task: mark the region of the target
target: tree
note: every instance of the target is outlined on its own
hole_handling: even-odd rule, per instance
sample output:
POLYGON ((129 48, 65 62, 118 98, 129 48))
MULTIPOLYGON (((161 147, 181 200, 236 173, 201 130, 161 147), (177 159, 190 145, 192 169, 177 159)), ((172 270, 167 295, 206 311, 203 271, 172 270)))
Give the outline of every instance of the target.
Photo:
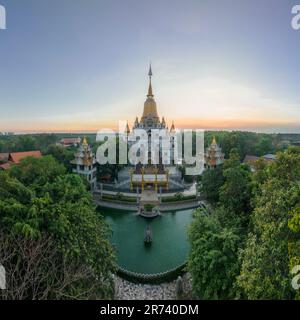
POLYGON ((255 146, 255 154, 259 155, 257 156, 262 156, 269 153, 273 153, 275 150, 272 140, 271 136, 264 135, 258 142, 255 146))
MULTIPOLYGON (((292 271, 295 267, 296 267, 300 265, 300 201, 290 213, 290 220, 288 221, 288 225, 291 232, 292 232, 290 241, 289 242, 289 247, 290 269, 291 273, 292 271)), ((298 290, 296 297, 299 301, 300 299, 300 293, 298 290)), ((300 184, 298 186, 300 189, 300 184)))
POLYGON ((46 155, 52 155, 59 163, 63 163, 69 173, 72 169, 71 160, 73 160, 74 156, 74 152, 73 151, 63 147, 59 145, 51 144, 47 147, 47 148, 45 152, 46 155))
POLYGON ((10 170, 10 175, 18 180, 26 186, 30 186, 31 189, 39 192, 44 193, 43 189, 45 184, 48 182, 50 183, 54 181, 57 177, 64 174, 66 170, 63 165, 58 163, 52 156, 46 156, 39 159, 37 158, 28 157, 22 160, 20 164, 13 166, 10 170))
POLYGON ((188 263, 188 269, 192 276, 194 293, 201 299, 233 299, 236 294, 234 284, 239 271, 239 265, 237 262, 237 254, 241 241, 238 230, 232 227, 223 226, 218 217, 219 214, 226 216, 225 212, 219 212, 225 209, 219 209, 211 215, 206 215, 198 210, 189 230, 189 239, 191 243, 191 251, 188 263))
MULTIPOLYGON (((22 237, 18 241, 24 244, 24 248, 28 248, 28 240, 33 242, 29 245, 35 248, 50 240, 50 246, 46 246, 49 250, 49 257, 55 256, 55 263, 57 267, 56 275, 47 280, 37 279, 43 283, 37 296, 42 296, 48 299, 75 298, 111 298, 113 293, 113 284, 112 273, 114 269, 115 261, 112 248, 107 240, 111 233, 102 216, 97 213, 92 203, 91 195, 87 191, 79 176, 71 174, 66 174, 63 166, 58 164, 52 157, 48 156, 40 159, 28 158, 23 160, 19 166, 11 169, 10 176, 6 173, 0 173, 0 230, 7 240, 12 235, 22 237), (69 283, 57 291, 58 281, 69 283), (75 270, 79 270, 78 279, 72 278, 69 272, 76 274, 75 270)), ((22 273, 23 267, 28 261, 20 256, 17 250, 12 252, 20 261, 18 272, 22 273)), ((27 299, 33 299, 32 291, 28 290, 26 294, 27 299)), ((44 261, 48 267, 51 259, 44 261)), ((15 270, 9 266, 7 270, 15 270)), ((36 270, 42 277, 46 276, 41 274, 36 270)))
POLYGON ((225 162, 224 166, 223 175, 225 179, 224 184, 220 188, 219 196, 220 200, 219 204, 225 207, 228 211, 233 213, 239 216, 244 216, 246 224, 248 219, 248 214, 250 210, 251 187, 250 174, 249 170, 240 164, 237 151, 233 149, 230 154, 230 158, 225 162))
POLYGON ((224 178, 223 174, 222 167, 218 167, 213 170, 207 170, 203 173, 201 182, 202 182, 202 191, 205 197, 209 202, 216 203, 219 201, 219 191, 224 182, 224 178))
MULTIPOLYGON (((300 196, 299 180, 300 180, 300 149, 291 148, 285 152, 277 154, 277 160, 268 169, 268 177, 261 187, 261 192, 259 192, 254 201, 255 207, 251 217, 253 228, 249 235, 244 250, 240 252, 241 272, 238 278, 238 285, 241 289, 242 295, 249 299, 288 299, 293 298, 295 294, 291 287, 291 281, 289 261, 289 244, 291 237, 291 233, 288 227, 290 215, 299 202, 300 196)), ((293 225, 292 219, 289 226, 293 225)))

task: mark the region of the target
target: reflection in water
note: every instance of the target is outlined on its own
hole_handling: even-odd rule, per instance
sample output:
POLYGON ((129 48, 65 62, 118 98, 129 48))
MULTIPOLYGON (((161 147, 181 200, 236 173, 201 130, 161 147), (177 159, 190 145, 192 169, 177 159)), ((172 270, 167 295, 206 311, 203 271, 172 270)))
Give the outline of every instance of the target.
POLYGON ((111 243, 115 245, 118 263, 122 267, 128 270, 141 273, 152 273, 163 272, 173 268, 185 262, 189 249, 189 244, 187 238, 187 229, 192 219, 192 214, 193 210, 185 210, 169 213, 165 213, 161 216, 149 220, 139 216, 123 211, 103 209, 98 210, 104 215, 105 219, 110 225, 113 232, 111 243), (144 245, 145 230, 150 226, 152 235, 152 241, 151 245, 144 245))

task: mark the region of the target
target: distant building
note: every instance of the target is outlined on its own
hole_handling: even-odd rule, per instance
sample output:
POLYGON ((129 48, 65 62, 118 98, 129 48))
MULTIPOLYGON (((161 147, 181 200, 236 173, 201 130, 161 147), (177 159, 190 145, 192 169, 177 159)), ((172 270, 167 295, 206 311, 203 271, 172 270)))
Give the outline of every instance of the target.
POLYGON ((3 153, 1 153, 0 156, 0 163, 2 162, 1 159, 5 159, 6 155, 8 155, 7 160, 0 164, 0 169, 4 170, 8 170, 11 166, 11 165, 18 164, 25 158, 28 157, 41 158, 42 156, 41 152, 38 150, 35 151, 21 152, 7 153, 9 154, 3 153))
POLYGON ((267 161, 272 162, 276 160, 276 155, 272 154, 267 154, 262 157, 262 158, 267 161))
POLYGON ((294 142, 290 143, 294 146, 300 147, 300 141, 296 141, 294 142))
POLYGON ((96 166, 96 159, 93 153, 91 148, 87 142, 86 138, 84 138, 78 149, 78 150, 75 154, 75 159, 70 162, 73 166, 73 172, 78 174, 84 177, 89 183, 92 191, 96 188, 97 179, 96 174, 97 170, 95 164, 96 166))
POLYGON ((79 137, 77 138, 64 138, 60 140, 59 144, 64 147, 68 147, 73 146, 77 147, 80 144, 81 140, 79 137))
POLYGON ((8 162, 9 153, 0 153, 0 164, 2 164, 8 162))
POLYGON ((255 162, 261 158, 266 161, 268 162, 272 162, 276 160, 276 155, 272 154, 267 154, 260 157, 259 157, 251 155, 246 155, 243 162, 244 163, 250 164, 255 162))
POLYGON ((7 136, 15 134, 12 132, 0 132, 0 136, 7 136))
POLYGON ((243 161, 243 163, 248 164, 253 172, 255 171, 254 165, 256 161, 258 161, 260 158, 264 160, 265 162, 270 163, 275 161, 276 159, 276 155, 272 154, 266 154, 265 156, 259 157, 251 155, 246 155, 243 161))
POLYGON ((217 143, 215 137, 213 137, 213 139, 210 145, 206 150, 205 155, 205 167, 209 169, 212 169, 223 164, 224 162, 224 155, 221 148, 217 143))

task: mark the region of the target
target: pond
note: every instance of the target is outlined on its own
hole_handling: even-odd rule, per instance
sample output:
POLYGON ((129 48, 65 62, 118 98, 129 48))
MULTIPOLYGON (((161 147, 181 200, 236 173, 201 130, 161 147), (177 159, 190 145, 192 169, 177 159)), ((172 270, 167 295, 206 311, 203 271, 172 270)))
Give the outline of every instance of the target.
POLYGON ((147 219, 136 215, 136 213, 112 209, 102 209, 98 209, 104 216, 113 231, 111 242, 114 246, 116 250, 118 265, 123 268, 129 271, 146 274, 151 274, 168 271, 184 263, 188 257, 189 249, 187 234, 188 227, 191 222, 193 209, 164 213, 160 216, 153 219, 147 219), (144 239, 148 224, 152 232, 152 244, 148 246, 144 244, 144 239))

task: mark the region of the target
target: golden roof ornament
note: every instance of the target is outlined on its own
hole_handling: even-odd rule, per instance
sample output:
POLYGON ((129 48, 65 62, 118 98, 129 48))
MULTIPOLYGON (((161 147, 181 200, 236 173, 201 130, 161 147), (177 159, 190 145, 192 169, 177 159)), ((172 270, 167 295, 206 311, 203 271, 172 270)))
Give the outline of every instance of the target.
POLYGON ((126 134, 130 134, 130 130, 129 125, 127 120, 127 122, 125 132, 126 134))
POLYGON ((88 143, 86 138, 85 135, 82 142, 82 146, 87 147, 88 145, 88 143))
POLYGON ((172 121, 172 125, 170 131, 173 132, 175 131, 175 128, 174 121, 172 121))
POLYGON ((217 145, 216 139, 214 135, 213 138, 211 145, 217 145))
POLYGON ((155 123, 156 123, 159 121, 159 117, 158 116, 156 102, 155 103, 152 87, 151 78, 153 74, 152 71, 152 67, 150 63, 149 73, 148 71, 149 81, 149 86, 148 91, 147 98, 144 104, 144 109, 143 114, 141 120, 142 124, 147 118, 152 118, 155 123))
POLYGON ((149 84, 147 97, 153 97, 153 93, 151 79, 153 74, 152 71, 151 63, 150 62, 149 73, 148 71, 149 80, 149 84))

